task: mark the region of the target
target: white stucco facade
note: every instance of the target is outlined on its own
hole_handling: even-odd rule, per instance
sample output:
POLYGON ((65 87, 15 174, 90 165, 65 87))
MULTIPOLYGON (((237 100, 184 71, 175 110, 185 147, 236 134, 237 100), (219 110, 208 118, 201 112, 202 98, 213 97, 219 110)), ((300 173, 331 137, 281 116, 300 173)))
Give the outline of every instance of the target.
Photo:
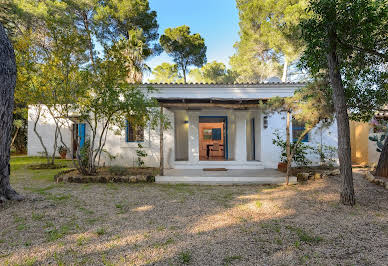
MULTIPOLYGON (((230 169, 252 169, 275 168, 280 160, 280 149, 271 143, 277 131, 285 138, 285 113, 279 113, 267 114, 263 109, 255 107, 252 103, 252 108, 246 105, 243 109, 244 103, 268 99, 276 96, 285 97, 293 95, 294 91, 304 85, 295 83, 268 83, 266 84, 225 85, 193 84, 166 84, 152 85, 159 90, 149 96, 157 98, 164 106, 164 112, 168 117, 171 127, 164 131, 164 164, 166 168, 179 169, 196 169, 218 167, 222 167, 230 169), (201 117, 225 117, 225 126, 227 141, 225 141, 225 160, 214 161, 200 160, 199 151, 199 125, 201 117)), ((137 157, 136 153, 138 142, 126 142, 125 130, 121 128, 121 134, 117 134, 117 130, 108 131, 105 149, 116 158, 112 160, 105 154, 102 159, 102 164, 111 165, 134 166, 137 157)), ((142 145, 148 156, 144 159, 146 166, 159 166, 160 148, 159 127, 153 130, 146 126, 144 130, 144 141, 142 145)), ((308 145, 313 146, 320 144, 337 146, 337 134, 336 123, 323 130, 315 129, 309 133, 309 140, 308 145)), ((55 124, 52 118, 47 114, 38 121, 37 129, 49 151, 51 153, 54 141, 55 124)), ((29 106, 28 138, 28 156, 40 155, 43 150, 39 140, 33 130, 36 106, 29 106)), ((72 144, 72 123, 70 119, 62 129, 63 139, 70 147, 72 144)), ((311 152, 308 156, 314 165, 319 163, 319 157, 311 152)))

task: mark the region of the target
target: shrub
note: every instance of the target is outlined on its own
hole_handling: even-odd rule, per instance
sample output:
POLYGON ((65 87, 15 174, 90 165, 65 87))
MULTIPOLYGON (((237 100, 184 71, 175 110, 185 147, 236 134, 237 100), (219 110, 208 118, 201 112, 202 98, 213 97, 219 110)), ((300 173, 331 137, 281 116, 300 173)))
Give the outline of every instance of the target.
MULTIPOLYGON (((299 145, 296 145, 296 142, 291 142, 291 150, 295 148, 296 146, 293 156, 293 160, 297 166, 303 166, 310 165, 312 162, 306 157, 308 153, 312 150, 312 147, 302 142, 299 143, 299 145)), ((274 145, 275 145, 281 148, 281 156, 280 160, 285 163, 287 163, 286 142, 286 140, 283 140, 280 136, 279 132, 275 132, 275 138, 272 140, 274 145)))
POLYGON ((58 147, 58 152, 59 154, 66 153, 68 152, 67 148, 65 146, 61 145, 58 147))
POLYGON ((128 169, 125 167, 120 166, 116 165, 114 166, 112 166, 108 168, 109 172, 112 174, 122 176, 127 174, 128 173, 128 169))
POLYGON ((320 144, 315 148, 312 150, 319 155, 321 164, 322 165, 330 166, 333 167, 336 161, 337 148, 334 146, 324 145, 320 145, 320 144))
POLYGON ((138 149, 136 151, 137 159, 136 163, 137 161, 137 166, 140 167, 144 167, 145 163, 144 162, 144 158, 148 156, 147 153, 143 150, 143 146, 139 143, 138 145, 138 149))

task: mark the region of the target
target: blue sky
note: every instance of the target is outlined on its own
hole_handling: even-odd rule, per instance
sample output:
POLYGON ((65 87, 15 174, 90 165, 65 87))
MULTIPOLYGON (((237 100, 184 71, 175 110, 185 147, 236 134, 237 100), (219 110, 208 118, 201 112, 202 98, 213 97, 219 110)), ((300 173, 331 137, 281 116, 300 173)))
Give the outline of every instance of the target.
MULTIPOLYGON (((229 57, 233 55, 235 51, 233 47, 234 43, 239 40, 238 32, 239 30, 238 21, 238 9, 237 11, 235 0, 150 0, 150 7, 157 12, 157 18, 159 25, 159 35, 163 34, 166 28, 175 27, 183 25, 189 26, 192 33, 199 33, 205 39, 205 43, 207 47, 207 58, 208 62, 215 60, 222 62, 228 65, 229 57)), ((167 54, 163 53, 146 61, 151 68, 153 68, 163 62, 173 62, 167 54)))

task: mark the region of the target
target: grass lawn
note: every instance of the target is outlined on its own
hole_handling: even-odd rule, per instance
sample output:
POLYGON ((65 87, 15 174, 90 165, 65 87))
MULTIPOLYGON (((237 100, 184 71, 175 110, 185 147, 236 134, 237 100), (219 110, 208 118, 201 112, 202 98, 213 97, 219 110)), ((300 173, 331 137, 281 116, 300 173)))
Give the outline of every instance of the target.
POLYGON ((16 157, 11 160, 12 168, 11 183, 18 192, 26 196, 26 201, 12 202, 0 206, 0 265, 34 265, 43 264, 66 265, 144 265, 148 264, 167 265, 187 264, 198 265, 292 265, 308 264, 331 265, 386 265, 388 258, 387 252, 388 234, 388 192, 381 187, 367 182, 360 174, 355 174, 355 184, 357 204, 354 208, 339 205, 339 192, 341 181, 338 177, 316 181, 305 185, 283 186, 201 186, 142 184, 57 184, 53 182, 53 175, 62 170, 33 170, 26 168, 29 164, 45 162, 38 158, 16 157))

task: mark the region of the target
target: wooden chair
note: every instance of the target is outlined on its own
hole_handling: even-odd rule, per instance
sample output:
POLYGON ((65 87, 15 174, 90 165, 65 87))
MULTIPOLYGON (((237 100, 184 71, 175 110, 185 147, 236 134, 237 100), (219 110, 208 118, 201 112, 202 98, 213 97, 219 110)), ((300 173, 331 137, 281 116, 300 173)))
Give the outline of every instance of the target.
POLYGON ((216 152, 220 151, 220 147, 219 143, 215 142, 214 144, 213 142, 213 147, 211 148, 211 152, 216 152))

